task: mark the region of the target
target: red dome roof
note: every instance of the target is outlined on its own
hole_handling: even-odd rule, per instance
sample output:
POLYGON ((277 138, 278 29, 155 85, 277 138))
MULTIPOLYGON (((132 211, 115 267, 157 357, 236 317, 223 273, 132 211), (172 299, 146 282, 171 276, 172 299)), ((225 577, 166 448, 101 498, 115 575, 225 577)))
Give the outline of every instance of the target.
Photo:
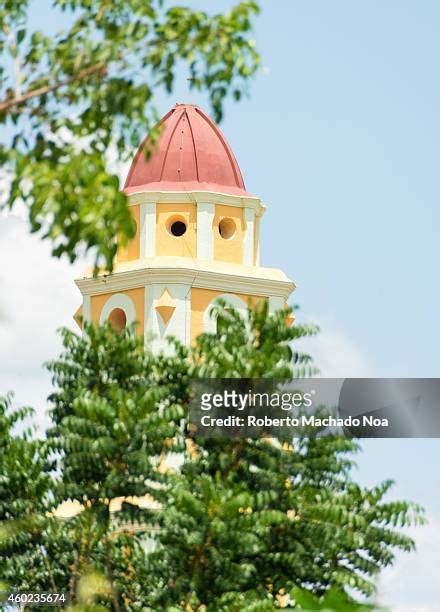
POLYGON ((211 191, 237 195, 247 195, 240 169, 232 151, 218 127, 199 107, 187 104, 177 104, 160 120, 161 132, 157 148, 153 150, 150 159, 146 160, 144 150, 147 140, 141 145, 131 165, 124 188, 126 194, 142 191, 211 191))

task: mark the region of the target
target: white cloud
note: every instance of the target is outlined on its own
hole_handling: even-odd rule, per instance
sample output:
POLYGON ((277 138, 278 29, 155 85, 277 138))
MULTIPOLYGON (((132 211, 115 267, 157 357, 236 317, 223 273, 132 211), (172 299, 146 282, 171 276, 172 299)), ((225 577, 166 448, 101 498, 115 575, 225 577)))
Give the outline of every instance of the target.
MULTIPOLYGON (((412 553, 397 553, 394 565, 382 572, 378 584, 379 604, 386 607, 393 612, 438 612, 440 608, 440 594, 437 575, 440 564, 440 519, 433 517, 426 526, 413 527, 405 530, 416 542, 416 551, 412 553)), ((310 315, 310 320, 318 322, 322 331, 317 336, 300 340, 295 346, 311 354, 323 377, 374 377, 378 374, 368 357, 353 340, 328 318, 310 315)))
MULTIPOLYGON (((82 302, 81 295, 74 282, 91 263, 84 260, 71 265, 64 259, 55 259, 50 253, 50 243, 29 232, 28 211, 24 205, 16 204, 12 212, 4 211, 0 213, 0 317, 0 395, 13 390, 15 399, 14 404, 18 406, 27 405, 34 407, 37 411, 39 428, 42 432, 49 421, 46 414, 47 406, 46 399, 51 389, 50 375, 43 367, 43 363, 58 356, 62 347, 57 329, 66 326, 78 331, 72 316, 82 302)), ((123 163, 118 161, 115 147, 110 147, 108 155, 109 170, 117 173, 122 182, 128 172, 129 162, 123 163)), ((6 204, 6 196, 11 179, 10 175, 0 169, 0 206, 6 204)))
POLYGON ((416 553, 399 553, 393 566, 383 572, 379 584, 380 604, 391 607, 394 612, 438 612, 440 608, 440 594, 438 580, 438 572, 440 565, 440 518, 431 518, 430 522, 422 527, 412 527, 405 530, 414 540, 416 544, 416 553))
POLYGON ((295 346, 311 354, 316 365, 320 369, 321 377, 336 378, 357 377, 357 378, 378 376, 366 355, 345 332, 339 329, 335 323, 325 318, 310 316, 310 320, 319 324, 321 331, 317 336, 301 339, 295 346))
MULTIPOLYGON (((31 234, 22 210, 18 213, 0 215, 0 343, 0 393, 15 390, 17 405, 31 405, 37 409, 39 424, 42 430, 47 423, 46 410, 46 398, 51 389, 50 376, 42 367, 42 363, 58 356, 61 346, 57 328, 64 325, 77 329, 71 317, 81 302, 81 297, 73 278, 80 276, 86 265, 82 261, 73 266, 50 255, 50 244, 31 234)), ((399 554, 394 566, 382 573, 379 584, 381 603, 390 605, 394 612, 434 612, 439 609, 437 569, 440 565, 440 520, 433 521, 427 526, 409 530, 417 543, 417 552, 412 554, 399 554)), ((324 376, 342 377, 351 376, 374 376, 375 372, 367 357, 353 341, 335 325, 320 317, 310 317, 319 322, 323 331, 315 338, 301 340, 302 348, 312 353, 324 376)))
POLYGON ((35 235, 30 235, 28 224, 21 214, 1 214, 0 221, 0 305, 0 393, 14 391, 17 405, 31 405, 37 409, 39 424, 47 422, 44 416, 47 407, 45 399, 50 389, 50 377, 42 366, 43 362, 57 357, 62 347, 56 330, 63 325, 76 329, 72 316, 81 302, 81 295, 74 282, 86 265, 82 262, 72 266, 65 261, 53 258, 50 254, 50 245, 35 235))

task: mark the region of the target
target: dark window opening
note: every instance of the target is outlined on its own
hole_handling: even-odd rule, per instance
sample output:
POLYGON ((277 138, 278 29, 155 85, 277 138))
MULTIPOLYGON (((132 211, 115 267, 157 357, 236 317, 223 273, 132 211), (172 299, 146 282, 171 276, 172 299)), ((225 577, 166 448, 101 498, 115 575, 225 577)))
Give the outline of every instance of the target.
POLYGON ((173 236, 179 237, 185 234, 187 228, 185 223, 182 221, 176 221, 172 223, 170 227, 170 231, 173 236))
POLYGON ((109 322, 118 334, 126 327, 127 321, 125 313, 121 308, 114 308, 111 312, 108 318, 109 322))

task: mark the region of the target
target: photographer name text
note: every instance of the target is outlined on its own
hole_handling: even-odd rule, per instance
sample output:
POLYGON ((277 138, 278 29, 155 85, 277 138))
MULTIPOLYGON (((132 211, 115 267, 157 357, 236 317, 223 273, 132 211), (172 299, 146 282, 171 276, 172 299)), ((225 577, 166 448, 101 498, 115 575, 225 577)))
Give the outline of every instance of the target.
POLYGON ((362 415, 359 417, 350 417, 342 418, 329 416, 323 417, 317 417, 313 415, 303 415, 296 417, 288 416, 280 418, 267 416, 259 417, 253 415, 249 415, 242 417, 235 415, 231 415, 224 417, 214 417, 205 414, 201 417, 200 422, 203 427, 224 427, 228 428, 243 427, 314 427, 318 428, 349 427, 388 427, 389 423, 388 419, 374 417, 370 415, 362 415))

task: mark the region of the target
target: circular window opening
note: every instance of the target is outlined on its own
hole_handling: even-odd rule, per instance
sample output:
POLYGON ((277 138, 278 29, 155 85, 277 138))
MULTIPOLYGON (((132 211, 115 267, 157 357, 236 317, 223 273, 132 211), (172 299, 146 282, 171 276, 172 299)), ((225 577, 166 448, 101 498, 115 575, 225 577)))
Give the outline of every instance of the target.
POLYGON ((223 218, 220 222, 218 227, 220 235, 223 239, 231 239, 235 235, 236 229, 236 225, 234 221, 230 218, 223 218))
POLYGON ((127 321, 125 312, 120 308, 114 308, 111 312, 108 318, 108 321, 115 331, 119 333, 126 327, 127 321))
POLYGON ((181 220, 171 220, 169 224, 168 229, 171 234, 176 237, 180 237, 184 235, 186 233, 187 227, 185 222, 181 220))

